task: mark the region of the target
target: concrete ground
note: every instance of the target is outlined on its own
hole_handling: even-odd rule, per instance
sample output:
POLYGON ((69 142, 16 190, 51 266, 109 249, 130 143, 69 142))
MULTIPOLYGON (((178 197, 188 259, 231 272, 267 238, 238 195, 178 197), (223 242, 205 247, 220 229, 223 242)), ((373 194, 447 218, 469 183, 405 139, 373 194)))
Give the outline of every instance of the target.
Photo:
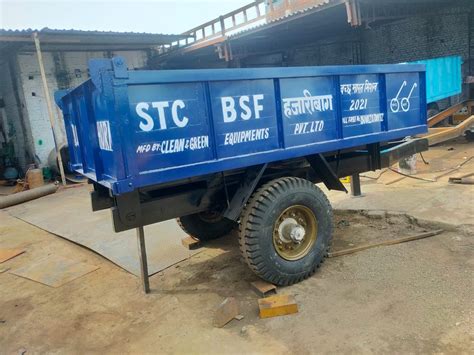
POLYGON ((422 155, 427 163, 426 165, 418 155, 416 178, 426 179, 420 180, 402 176, 392 171, 386 169, 361 175, 363 198, 352 198, 345 194, 335 191, 326 191, 335 209, 375 209, 389 211, 405 212, 417 218, 455 225, 469 223, 474 225, 474 185, 448 184, 449 177, 458 176, 474 172, 474 144, 467 141, 462 137, 454 141, 432 147, 422 155), (433 182, 428 180, 437 180, 433 182))
MULTIPOLYGON (((278 293, 294 295, 299 307, 299 314, 262 320, 258 318, 257 296, 251 289, 249 283, 257 279, 240 258, 235 235, 231 234, 206 246, 202 252, 152 277, 150 295, 144 295, 136 277, 124 271, 95 253, 50 234, 0 211, 0 248, 25 247, 27 252, 0 265, 0 354, 21 353, 197 353, 213 354, 232 353, 423 353, 474 354, 473 250, 474 246, 474 190, 472 185, 448 185, 446 176, 433 183, 408 179, 385 185, 391 178, 390 171, 377 180, 365 179, 362 187, 366 197, 352 198, 344 194, 329 194, 332 202, 338 208, 350 209, 404 211, 426 221, 421 221, 398 214, 361 213, 338 211, 335 222, 335 250, 439 228, 441 224, 447 231, 434 237, 408 243, 376 248, 349 255, 328 259, 313 277, 296 285, 278 289, 278 293), (83 262, 99 266, 97 270, 57 288, 52 288, 8 272, 47 255, 73 257, 83 262), (236 297, 244 320, 234 320, 223 328, 214 328, 212 324, 213 311, 228 296, 236 297)), ((443 154, 449 154, 442 159, 448 163, 437 172, 429 171, 418 176, 438 175, 474 153, 473 146, 460 143, 452 151, 445 146, 438 147, 425 154, 435 171, 443 154)), ((474 162, 466 164, 452 175, 474 172, 474 162)))

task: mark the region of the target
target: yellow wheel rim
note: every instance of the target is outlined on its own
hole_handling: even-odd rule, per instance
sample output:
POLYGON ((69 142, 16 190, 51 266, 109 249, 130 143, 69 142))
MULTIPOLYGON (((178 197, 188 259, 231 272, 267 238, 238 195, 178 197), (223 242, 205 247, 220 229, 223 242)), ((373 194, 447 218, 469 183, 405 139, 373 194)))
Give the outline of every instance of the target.
POLYGON ((286 209, 281 213, 276 222, 273 229, 273 244, 278 254, 283 258, 287 260, 297 260, 302 258, 307 255, 317 240, 317 232, 318 226, 317 219, 312 210, 305 206, 301 205, 294 205, 286 209))

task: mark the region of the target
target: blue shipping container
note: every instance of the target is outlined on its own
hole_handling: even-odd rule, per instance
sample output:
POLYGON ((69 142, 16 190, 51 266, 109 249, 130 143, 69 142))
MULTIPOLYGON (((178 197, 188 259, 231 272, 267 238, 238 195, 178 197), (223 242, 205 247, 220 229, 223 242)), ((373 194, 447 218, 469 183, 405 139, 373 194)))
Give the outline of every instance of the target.
POLYGON ((418 64, 424 64, 426 67, 426 87, 427 103, 430 103, 456 95, 460 94, 462 91, 462 77, 461 70, 462 60, 460 56, 450 56, 446 57, 443 57, 425 60, 416 61, 411 63, 418 64))

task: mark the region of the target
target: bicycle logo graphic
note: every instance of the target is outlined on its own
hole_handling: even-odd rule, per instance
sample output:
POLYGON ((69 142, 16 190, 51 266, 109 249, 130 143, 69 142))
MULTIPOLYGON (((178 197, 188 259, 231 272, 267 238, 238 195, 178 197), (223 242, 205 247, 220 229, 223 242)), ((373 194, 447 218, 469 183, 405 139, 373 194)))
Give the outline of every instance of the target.
POLYGON ((403 82, 396 96, 390 100, 390 108, 393 113, 396 113, 400 111, 400 109, 404 112, 408 112, 410 108, 410 99, 414 90, 417 86, 417 83, 414 83, 409 93, 406 97, 399 98, 400 94, 403 89, 407 84, 407 81, 403 81, 403 82))

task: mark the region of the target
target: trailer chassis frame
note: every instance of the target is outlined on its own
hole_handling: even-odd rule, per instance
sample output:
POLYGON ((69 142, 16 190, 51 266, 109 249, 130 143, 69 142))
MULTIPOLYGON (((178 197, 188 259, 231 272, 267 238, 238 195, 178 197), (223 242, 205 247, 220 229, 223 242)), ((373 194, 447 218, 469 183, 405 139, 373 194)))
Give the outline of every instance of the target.
POLYGON ((141 275, 141 283, 145 294, 150 292, 148 268, 145 239, 144 226, 182 216, 206 211, 217 205, 224 205, 223 216, 238 222, 241 210, 257 187, 265 181, 281 176, 303 176, 314 183, 323 182, 327 188, 347 192, 346 187, 340 182, 339 177, 351 176, 351 194, 356 197, 361 195, 359 172, 372 171, 393 165, 401 158, 419 153, 428 149, 428 140, 421 138, 382 145, 377 143, 345 151, 338 151, 323 155, 317 154, 293 160, 291 169, 282 168, 278 163, 264 164, 247 168, 229 183, 229 177, 222 173, 190 179, 167 186, 160 185, 142 190, 138 190, 120 195, 112 196, 110 190, 94 182, 94 189, 91 193, 92 211, 111 208, 115 232, 136 229, 141 275))

